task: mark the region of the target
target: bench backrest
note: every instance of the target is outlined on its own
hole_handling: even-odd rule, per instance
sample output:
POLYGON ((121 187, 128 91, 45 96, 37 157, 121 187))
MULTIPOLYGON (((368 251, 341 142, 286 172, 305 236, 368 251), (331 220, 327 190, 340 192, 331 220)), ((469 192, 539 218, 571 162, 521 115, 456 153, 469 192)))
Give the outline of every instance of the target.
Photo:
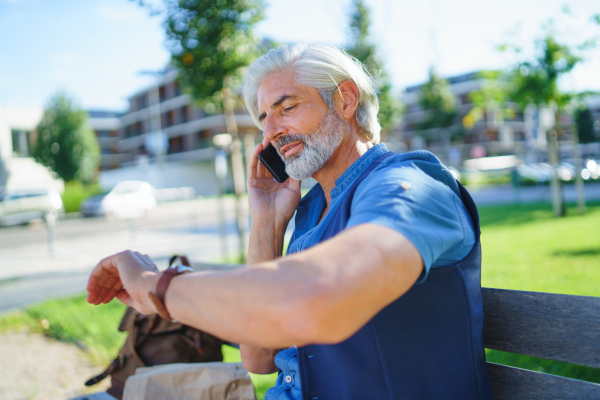
MULTIPOLYGON (((482 288, 484 311, 484 339, 486 348, 593 367, 600 368, 600 298, 593 297, 482 288)), ((492 363, 487 363, 495 400, 534 399, 600 399, 600 384, 591 383, 492 363)))

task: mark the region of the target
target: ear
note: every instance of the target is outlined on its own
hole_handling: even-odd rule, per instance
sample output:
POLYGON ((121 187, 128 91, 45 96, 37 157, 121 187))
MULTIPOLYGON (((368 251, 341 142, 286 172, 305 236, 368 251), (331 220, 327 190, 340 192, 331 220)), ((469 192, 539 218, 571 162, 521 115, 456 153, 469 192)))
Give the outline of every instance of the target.
POLYGON ((335 101, 337 110, 340 116, 341 116, 345 119, 349 119, 353 117, 357 108, 358 104, 358 99, 359 93, 357 85, 351 81, 342 81, 338 86, 338 90, 335 96, 335 101))

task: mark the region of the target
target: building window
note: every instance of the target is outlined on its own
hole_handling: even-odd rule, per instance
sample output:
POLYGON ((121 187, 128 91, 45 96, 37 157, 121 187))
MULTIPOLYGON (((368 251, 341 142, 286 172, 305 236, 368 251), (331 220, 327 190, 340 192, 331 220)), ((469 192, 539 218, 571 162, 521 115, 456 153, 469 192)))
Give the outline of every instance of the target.
POLYGON ((148 107, 148 97, 146 93, 144 93, 138 97, 138 110, 144 109, 144 108, 148 107))
POLYGON ((179 121, 182 123, 188 122, 188 111, 189 106, 184 106, 179 109, 179 121))
POLYGON ((141 124, 142 123, 138 122, 136 123, 125 127, 125 137, 131 137, 136 136, 141 134, 141 124))
POLYGON ((178 136, 179 137, 174 137, 169 139, 169 147, 168 152, 169 154, 178 153, 183 151, 183 142, 182 137, 178 136))
POLYGON ((178 80, 173 83, 174 89, 174 96, 177 97, 181 95, 182 93, 180 85, 178 80))
POLYGON ((31 132, 23 130, 16 130, 11 130, 12 142, 12 149, 15 155, 23 157, 27 157, 30 153, 30 149, 32 148, 33 144, 31 141, 31 132))
POLYGON ((166 100, 167 98, 166 93, 165 86, 161 86, 160 88, 159 86, 159 98, 161 102, 166 100))

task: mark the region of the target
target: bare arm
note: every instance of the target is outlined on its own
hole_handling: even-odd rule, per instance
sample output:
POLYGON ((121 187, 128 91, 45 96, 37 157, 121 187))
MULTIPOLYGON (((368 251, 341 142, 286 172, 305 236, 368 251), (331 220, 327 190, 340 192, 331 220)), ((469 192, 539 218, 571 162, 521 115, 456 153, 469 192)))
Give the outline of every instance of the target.
MULTIPOLYGON (((337 343, 351 336, 382 309, 406 292, 415 282, 423 268, 420 255, 412 243, 402 235, 388 228, 371 224, 365 224, 354 227, 319 245, 299 254, 235 271, 184 274, 173 279, 166 295, 166 305, 172 316, 183 323, 200 328, 228 340, 271 349, 314 343, 337 343)), ((156 312, 147 292, 155 290, 158 274, 135 266, 121 268, 120 263, 133 266, 125 253, 103 260, 104 264, 114 267, 118 274, 111 277, 123 283, 125 288, 116 295, 119 299, 145 313, 156 312)), ((105 291, 105 296, 97 295, 99 289, 91 283, 92 280, 110 282, 118 288, 119 284, 104 277, 102 262, 94 271, 90 280, 88 301, 95 303, 111 301, 112 297, 105 291)))
POLYGON ((351 336, 382 309, 403 294, 414 284, 422 269, 422 261, 416 247, 402 235, 388 228, 366 223, 348 230, 330 240, 302 253, 233 272, 184 275, 173 280, 166 296, 166 304, 173 317, 186 324, 199 327, 221 337, 266 348, 279 348, 312 343, 337 343, 351 336))

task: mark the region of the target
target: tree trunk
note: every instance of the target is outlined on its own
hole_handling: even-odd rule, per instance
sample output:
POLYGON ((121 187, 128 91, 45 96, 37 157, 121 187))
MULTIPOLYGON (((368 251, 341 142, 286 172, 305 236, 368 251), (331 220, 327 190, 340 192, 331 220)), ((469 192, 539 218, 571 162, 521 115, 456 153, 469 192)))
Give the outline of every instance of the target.
POLYGON ((237 124, 235 118, 235 101, 232 97, 230 89, 224 87, 222 90, 225 122, 227 131, 231 134, 232 138, 231 148, 232 170, 236 201, 236 208, 237 224, 239 240, 239 263, 245 263, 246 246, 245 241, 245 236, 247 229, 246 209, 243 197, 246 191, 245 186, 245 179, 244 168, 241 149, 241 142, 239 138, 237 124))
POLYGON ((566 209, 562 195, 561 182, 557 174, 557 170, 559 162, 558 146, 557 133, 555 129, 553 129, 548 132, 549 137, 548 148, 550 162, 552 166, 551 186, 552 196, 552 200, 553 210, 555 217, 561 217, 566 215, 566 209))
POLYGON ((575 173, 575 179, 577 192, 578 202, 578 208, 579 214, 585 214, 586 206, 583 179, 581 173, 581 157, 579 145, 579 140, 577 126, 573 124, 571 137, 572 141, 574 161, 575 173))

